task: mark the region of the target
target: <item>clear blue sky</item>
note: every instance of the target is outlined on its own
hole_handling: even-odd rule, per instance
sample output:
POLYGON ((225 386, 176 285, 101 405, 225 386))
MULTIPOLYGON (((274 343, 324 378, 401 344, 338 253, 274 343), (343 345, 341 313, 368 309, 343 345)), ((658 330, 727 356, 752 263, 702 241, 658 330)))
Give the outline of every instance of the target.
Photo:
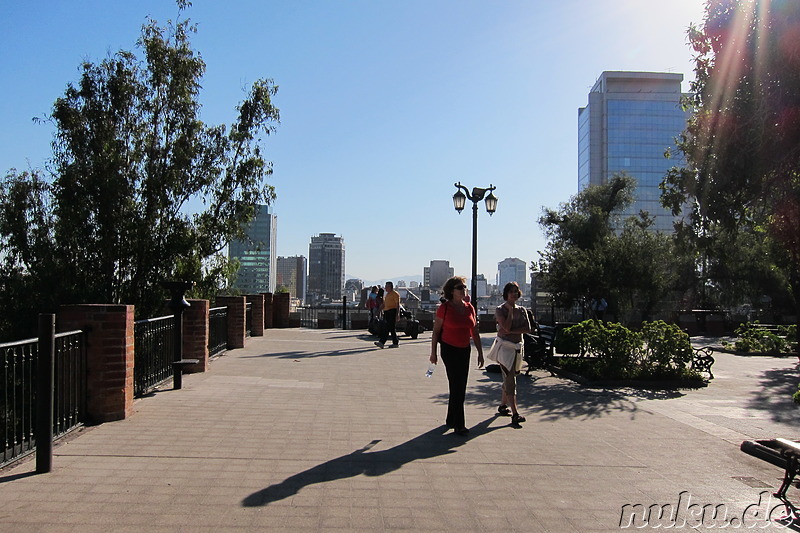
MULTIPOLYGON (((703 0, 494 0, 227 0, 197 0, 184 15, 199 26, 192 43, 208 64, 201 99, 206 123, 231 123, 246 88, 257 78, 272 78, 280 88, 275 100, 283 118, 276 134, 266 141, 266 155, 274 164, 279 255, 307 255, 311 235, 332 232, 345 237, 347 274, 368 280, 395 279, 420 274, 431 259, 448 259, 458 274, 469 276, 471 266, 471 210, 456 214, 451 201, 456 180, 471 188, 496 185, 497 214, 479 213, 478 271, 494 282, 498 262, 509 256, 534 261, 546 244, 537 220, 544 206, 555 208, 577 192, 577 108, 586 105, 588 91, 604 69, 683 72, 685 90, 693 76, 690 50, 686 43, 686 27, 702 20, 703 0)), ((133 50, 146 15, 163 23, 178 14, 172 1, 86 0, 39 0, 32 2, 0 0, 3 28, 0 37, 0 171, 41 167, 49 156, 52 127, 30 120, 45 115, 69 81, 76 81, 81 60, 99 61, 119 49, 133 50)))

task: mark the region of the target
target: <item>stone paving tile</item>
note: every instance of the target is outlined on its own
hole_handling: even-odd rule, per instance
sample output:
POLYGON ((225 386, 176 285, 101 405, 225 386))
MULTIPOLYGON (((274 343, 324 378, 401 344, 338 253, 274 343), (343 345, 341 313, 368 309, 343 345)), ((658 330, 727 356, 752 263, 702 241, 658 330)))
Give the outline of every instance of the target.
MULTIPOLYGON (((402 340, 399 350, 376 350, 364 333, 327 330, 267 330, 265 337, 250 339, 247 347, 214 360, 208 373, 185 376, 182 391, 164 390, 136 402, 132 418, 87 429, 55 449, 53 473, 32 476, 32 460, 0 472, 0 531, 366 531, 483 531, 567 532, 617 531, 623 505, 675 504, 682 492, 702 504, 724 504, 738 514, 780 483, 781 471, 737 450, 742 439, 780 436, 797 437, 800 413, 785 395, 798 381, 795 359, 716 354, 715 377, 706 388, 682 391, 590 390, 540 371, 519 379, 519 406, 529 419, 522 430, 508 427, 508 419, 494 416, 500 393, 498 376, 471 369, 465 414, 473 432, 465 439, 444 432, 448 383, 443 369, 424 379, 430 339, 402 340)), ((797 504, 797 489, 790 489, 790 495, 797 504)))

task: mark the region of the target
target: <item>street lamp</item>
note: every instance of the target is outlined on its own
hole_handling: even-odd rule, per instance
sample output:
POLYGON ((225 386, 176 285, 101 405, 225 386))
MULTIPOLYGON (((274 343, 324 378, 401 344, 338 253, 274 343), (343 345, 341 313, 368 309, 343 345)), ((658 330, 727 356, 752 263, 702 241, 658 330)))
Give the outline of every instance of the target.
POLYGON ((489 188, 473 188, 471 192, 459 182, 454 184, 457 190, 453 197, 454 206, 459 215, 464 208, 467 199, 473 203, 473 221, 472 244, 472 264, 471 287, 471 297, 477 312, 477 222, 478 210, 477 203, 485 199, 486 209, 490 216, 496 211, 497 203, 497 199, 492 192, 495 188, 491 183, 489 188))

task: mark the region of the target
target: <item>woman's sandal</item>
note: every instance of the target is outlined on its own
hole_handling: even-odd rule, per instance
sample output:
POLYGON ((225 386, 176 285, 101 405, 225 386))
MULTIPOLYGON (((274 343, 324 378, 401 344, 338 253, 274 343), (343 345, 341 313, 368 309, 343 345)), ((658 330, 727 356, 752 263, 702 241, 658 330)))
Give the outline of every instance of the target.
POLYGON ((511 416, 511 411, 510 411, 508 406, 506 405, 500 405, 497 411, 499 416, 511 416))
POLYGON ((524 416, 518 414, 512 415, 511 425, 518 425, 521 423, 526 421, 526 419, 524 416))

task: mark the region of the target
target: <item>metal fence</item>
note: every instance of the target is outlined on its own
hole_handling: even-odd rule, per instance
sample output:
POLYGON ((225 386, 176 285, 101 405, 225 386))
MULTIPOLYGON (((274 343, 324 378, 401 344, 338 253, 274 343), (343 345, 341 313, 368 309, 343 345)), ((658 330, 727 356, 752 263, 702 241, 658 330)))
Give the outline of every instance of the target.
MULTIPOLYGON (((38 339, 34 338, 8 343, 0 344, 0 354, 3 366, 0 378, 0 426, 2 430, 2 448, 0 452, 0 466, 31 453, 35 450, 34 430, 36 419, 36 383, 38 352, 38 339)), ((53 429, 54 438, 58 438, 83 424, 86 412, 86 347, 85 334, 79 330, 57 334, 55 339, 53 429)))
POLYGON ((135 359, 134 372, 134 396, 139 397, 145 395, 155 387, 173 376, 174 342, 174 330, 175 324, 174 315, 136 321, 134 325, 134 355, 135 359))
POLYGON ((348 307, 343 314, 343 306, 341 304, 334 306, 314 306, 298 307, 297 310, 300 316, 300 327, 328 329, 332 328, 345 329, 351 329, 352 322, 353 318, 365 313, 368 318, 368 312, 356 310, 348 307), (345 323, 342 322, 343 316, 345 323))
POLYGON ((86 333, 82 331, 74 331, 56 334, 55 338, 54 403, 54 436, 59 437, 80 426, 85 421, 86 407, 86 333))
POLYGON ((252 309, 252 305, 251 301, 246 303, 245 318, 246 326, 245 333, 245 337, 250 337, 252 333, 253 314, 252 309))
POLYGON ((218 307, 209 309, 209 341, 208 343, 209 357, 222 353, 226 350, 228 337, 227 332, 227 307, 218 307))

